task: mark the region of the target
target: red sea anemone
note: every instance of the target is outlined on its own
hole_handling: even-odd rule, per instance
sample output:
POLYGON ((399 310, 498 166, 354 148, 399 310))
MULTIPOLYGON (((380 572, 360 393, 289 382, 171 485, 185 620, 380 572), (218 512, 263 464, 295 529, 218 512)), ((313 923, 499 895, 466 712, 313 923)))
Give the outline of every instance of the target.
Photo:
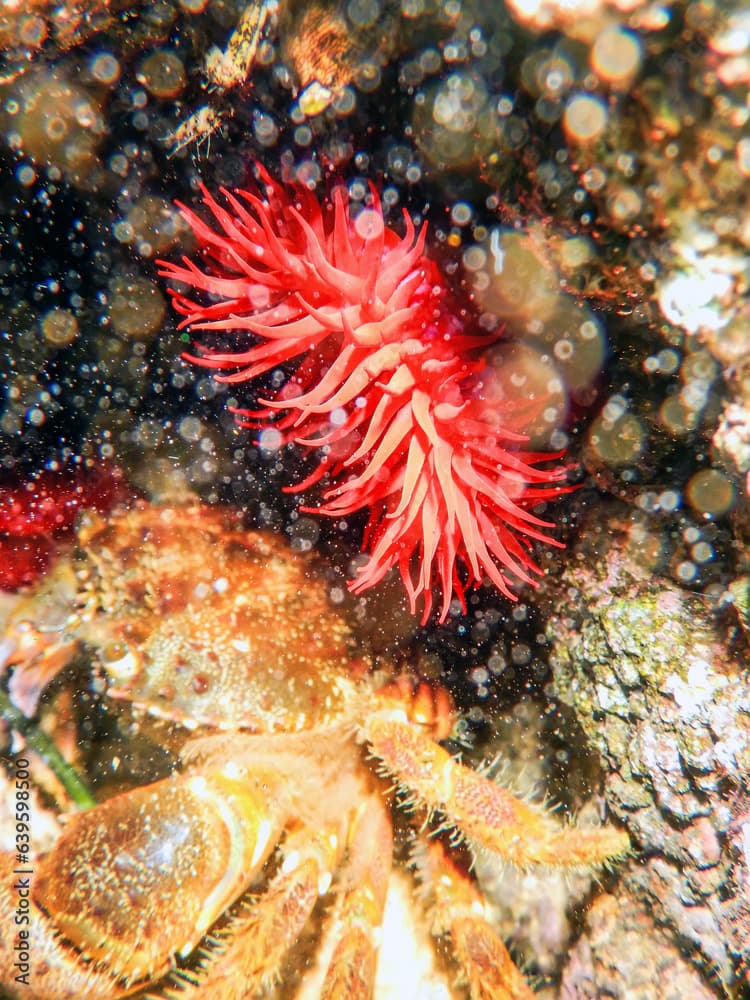
POLYGON ((533 540, 559 544, 544 531, 553 526, 532 513, 531 507, 567 491, 565 467, 548 467, 555 455, 524 451, 523 418, 529 416, 529 400, 508 400, 493 390, 483 355, 493 338, 469 335, 454 316, 442 276, 424 252, 426 225, 418 232, 405 211, 403 238, 385 223, 378 192, 372 187, 370 204, 354 214, 341 187, 322 208, 313 193, 301 185, 282 186, 257 165, 258 191, 222 191, 223 205, 203 189, 204 203, 213 217, 211 224, 181 205, 199 245, 201 266, 184 257, 182 265, 160 261, 161 275, 204 294, 201 302, 172 289, 173 305, 184 318, 180 327, 222 335, 230 332, 241 341, 237 351, 222 352, 200 343, 195 363, 230 373, 215 376, 222 382, 244 383, 282 365, 291 374, 283 388, 258 402, 263 409, 237 411, 240 420, 257 427, 273 425, 287 442, 313 450, 320 456, 314 473, 295 489, 304 489, 327 474, 330 483, 314 512, 340 518, 365 508, 370 511, 363 544, 370 557, 349 587, 358 594, 380 581, 393 566, 398 566, 414 612, 419 596, 424 597, 423 622, 431 613, 433 588, 442 589, 441 620, 445 619, 454 593, 463 602, 465 588, 488 577, 507 598, 515 599, 509 573, 529 583, 540 570, 530 554, 533 540))

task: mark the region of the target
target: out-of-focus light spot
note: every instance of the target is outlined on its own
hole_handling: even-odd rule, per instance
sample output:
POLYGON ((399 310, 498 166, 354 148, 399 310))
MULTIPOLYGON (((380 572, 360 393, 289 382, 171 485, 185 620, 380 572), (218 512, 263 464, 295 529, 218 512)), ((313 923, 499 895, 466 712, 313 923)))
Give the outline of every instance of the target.
POLYGON ((41 46, 48 36, 47 27, 43 17, 32 14, 22 18, 18 26, 18 37, 21 44, 33 50, 41 46))
POLYGON ((680 396, 669 396, 662 404, 659 410, 659 417, 666 430, 673 434, 684 434, 694 429, 697 423, 697 415, 696 411, 686 406, 680 396))
POLYGON ((186 80, 185 68, 183 62, 173 51, 159 50, 146 57, 143 61, 137 74, 138 81, 153 95, 158 98, 172 98, 178 96, 185 86, 186 80))
POLYGON ((315 190, 322 177, 322 173, 320 165, 314 159, 308 158, 298 162, 295 171, 295 175, 297 182, 311 190, 315 190))
POLYGON ((614 219, 619 222, 627 222, 635 220, 640 216, 643 205, 642 196, 633 188, 625 187, 615 192, 608 200, 608 207, 614 219))
POLYGON ((417 103, 414 114, 414 133, 421 151, 434 164, 451 168, 463 166, 475 160, 483 151, 488 151, 497 146, 498 122, 490 103, 486 82, 480 75, 464 71, 451 73, 447 78, 429 88, 421 102, 417 103))
POLYGON ((600 166, 592 166, 582 175, 582 182, 585 189, 591 193, 595 193, 601 190, 605 186, 607 179, 607 174, 600 166))
POLYGON ((132 241, 134 236, 133 226, 125 220, 118 220, 113 226, 113 233, 115 237, 119 242, 126 243, 132 241))
POLYGON ((499 420, 506 428, 529 435, 529 447, 546 448, 554 432, 565 423, 568 409, 568 392, 559 369, 543 346, 534 343, 516 342, 511 344, 501 344, 490 351, 487 358, 487 373, 483 377, 482 398, 494 404, 499 420), (526 401, 527 405, 519 407, 519 401, 526 401))
POLYGON ((75 184, 91 184, 91 174, 98 162, 97 149, 107 132, 101 107, 95 96, 67 79, 61 70, 50 71, 40 70, 25 75, 13 85, 13 89, 0 109, 0 127, 5 133, 6 142, 38 164, 46 166, 49 172, 57 169, 75 184), (12 120, 13 132, 8 131, 12 120))
POLYGON ((48 343, 56 347, 66 346, 74 342, 78 335, 79 331, 78 321, 73 313, 66 309, 59 308, 51 310, 44 315, 41 321, 42 334, 48 343))
POLYGON ((381 14, 381 6, 377 0, 349 0, 346 7, 348 16, 352 23, 362 28, 373 26, 381 14))
POLYGON ((686 488, 686 495, 689 503, 695 512, 701 515, 711 517, 719 517, 727 513, 735 503, 735 489, 730 479, 717 469, 704 469, 694 474, 689 481, 686 488))
POLYGON ((253 117, 253 132, 255 137, 259 144, 265 147, 269 147, 275 144, 277 140, 279 131, 276 123, 272 116, 264 112, 256 112, 253 117))
POLYGON ((560 257, 563 267, 575 269, 586 264, 596 256, 596 252, 592 242, 587 236, 577 236, 566 239, 563 244, 560 251, 560 257))
POLYGON ((512 316, 540 322, 552 315, 560 299, 558 275, 550 265, 540 257, 531 238, 526 235, 495 227, 490 231, 489 250, 485 269, 476 271, 474 289, 478 302, 484 311, 502 318, 512 316))
POLYGON ((125 221, 116 223, 114 230, 116 238, 122 242, 134 242, 141 256, 148 257, 156 253, 163 254, 185 237, 186 224, 180 215, 169 201, 155 195, 143 195, 131 208, 125 221))
POLYGON ((658 4, 654 4, 640 12, 639 23, 640 27, 645 31, 650 31, 655 32, 664 30, 669 24, 671 19, 671 12, 664 7, 658 4))
POLYGON ((467 248, 464 252, 462 260, 464 269, 469 272, 474 272, 482 270, 485 266, 487 261, 487 255, 484 249, 480 246, 475 245, 467 248))
POLYGON ((34 407, 29 410, 26 415, 26 420, 34 426, 40 426, 44 423, 46 418, 44 412, 37 407, 34 407))
POLYGON ((290 527, 289 532, 292 548, 298 551, 309 551, 314 547, 318 540, 320 535, 320 525, 318 521, 314 519, 305 517, 299 517, 290 527))
POLYGON ((563 124, 570 139, 575 142, 584 143, 592 142, 599 138, 607 125, 607 111, 603 101, 599 98, 591 95, 579 94, 570 99, 567 104, 563 117, 563 124))
POLYGON ((746 176, 750 176, 750 138, 741 138, 737 145, 736 154, 739 170, 746 176))
POLYGON ((589 431, 589 443, 604 464, 615 467, 635 464, 640 456, 644 441, 644 432, 640 422, 635 415, 626 412, 614 420, 608 420, 604 414, 596 418, 589 431))
POLYGON ((714 550, 710 543, 704 541, 700 541, 691 548, 691 555, 697 563, 704 564, 711 561, 714 555, 714 550))
POLYGON ((697 568, 694 563, 688 560, 680 562, 676 568, 676 575, 679 580, 684 583, 689 583, 693 581, 697 574, 697 568))
POLYGON ((658 500, 660 509, 666 512, 673 512, 679 508, 681 501, 681 495, 679 491, 673 490, 664 490, 659 496, 658 500))
POLYGON ((383 232, 384 226, 383 218, 381 213, 370 209, 363 209, 357 216, 354 222, 354 227, 357 234, 363 241, 368 241, 380 238, 383 232))
POLYGON ((575 70, 564 53, 542 49, 537 49, 530 52, 523 61, 521 68, 521 80, 526 90, 535 97, 557 99, 562 98, 567 92, 575 79, 575 70))
POLYGON ((610 25, 602 30, 597 37, 592 48, 590 60, 592 68, 599 78, 614 88, 627 89, 640 68, 642 56, 641 43, 637 36, 617 25, 610 25))
POLYGON ((118 81, 120 74, 120 66, 118 61, 113 54, 106 52, 100 52, 93 56, 90 64, 92 77, 100 83, 108 85, 112 85, 118 81))
POLYGON ((538 335, 539 339, 552 350, 568 388, 575 391, 588 387, 599 374, 604 362, 606 343, 603 327, 587 308, 582 308, 571 298, 560 297, 557 307, 544 324, 544 328, 538 335))
POLYGON ((37 175, 35 170, 28 164, 21 164, 16 170, 16 178, 23 186, 28 187, 32 185, 36 179, 37 175))
POLYGON ((109 284, 109 318, 116 333, 123 338, 138 340, 149 340, 159 332, 166 312, 166 304, 163 293, 155 283, 143 277, 126 277, 121 276, 112 278, 109 284))
POLYGON ((453 205, 451 212, 451 220, 455 225, 464 226, 470 222, 473 215, 473 209, 471 205, 465 202, 459 202, 453 205))
POLYGON ((258 436, 258 442, 262 451, 269 452, 274 452, 279 450, 283 442, 283 438, 281 432, 272 427, 263 429, 258 436))
POLYGON ((750 16, 747 11, 738 12, 727 17, 724 26, 724 30, 711 38, 709 43, 712 50, 722 55, 729 56, 738 56, 744 54, 750 47, 750 16))
POLYGON ((674 374, 680 367, 680 355, 674 348, 664 348, 655 356, 654 360, 656 364, 655 370, 663 374, 674 374))
POLYGON ((191 415, 182 419, 178 427, 178 432, 183 440, 189 442, 194 443, 200 440, 204 434, 204 426, 200 419, 191 415))
POLYGON ((380 86, 382 78, 382 71, 380 66, 376 61, 365 59, 359 65, 355 74, 355 81, 358 89, 365 93, 374 93, 380 86))

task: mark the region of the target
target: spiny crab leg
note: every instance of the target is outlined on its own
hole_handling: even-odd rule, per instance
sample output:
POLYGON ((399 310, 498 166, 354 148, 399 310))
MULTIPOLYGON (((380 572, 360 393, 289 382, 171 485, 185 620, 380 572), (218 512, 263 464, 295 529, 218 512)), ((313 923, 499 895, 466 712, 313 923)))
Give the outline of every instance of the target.
POLYGON ((73 819, 51 851, 39 861, 32 886, 32 901, 49 915, 51 928, 69 940, 82 955, 104 963, 125 986, 147 977, 154 979, 169 969, 176 954, 188 955, 219 916, 248 886, 275 847, 290 808, 283 781, 268 772, 246 772, 228 763, 224 769, 169 778, 115 797, 73 819))
POLYGON ((200 1000, 209 988, 213 1000, 237 1000, 244 997, 254 997, 272 984, 287 953, 299 938, 320 896, 327 891, 345 844, 343 832, 334 824, 316 832, 305 826, 287 836, 281 849, 283 860, 277 873, 261 896, 243 898, 232 913, 226 928, 207 937, 201 948, 201 961, 195 971, 177 970, 170 977, 174 986, 167 984, 156 994, 148 994, 147 1000, 200 1000))
POLYGON ((627 834, 612 827, 581 829, 561 824, 544 808, 520 800, 497 784, 457 761, 418 729, 383 712, 370 717, 362 727, 362 735, 387 772, 397 779, 403 792, 431 811, 438 810, 476 847, 485 848, 517 866, 545 865, 576 870, 599 867, 628 853, 630 845, 627 834))
MULTIPOLYGON (((60 936, 45 913, 37 905, 30 905, 27 913, 30 922, 21 929, 28 930, 28 953, 32 962, 29 978, 30 985, 20 987, 30 999, 84 997, 90 1000, 105 1000, 122 996, 124 991, 121 982, 102 965, 95 963, 71 961, 70 948, 60 936)), ((18 960, 13 950, 16 938, 16 919, 19 896, 16 886, 26 889, 30 876, 17 874, 18 865, 15 854, 2 852, 0 856, 0 967, 7 970, 13 969, 13 963, 18 960)))
POLYGON ((362 803, 353 821, 349 837, 348 864, 342 876, 345 885, 330 933, 337 939, 321 991, 321 1000, 370 1000, 373 994, 377 961, 377 949, 392 861, 392 830, 390 817, 381 793, 374 790, 362 803))
POLYGON ((423 839, 419 844, 414 857, 417 870, 431 906, 432 932, 435 936, 449 935, 452 943, 452 951, 459 964, 473 1000, 533 1000, 534 995, 516 966, 502 941, 492 928, 485 916, 483 899, 467 873, 456 864, 440 840, 434 839, 427 841, 423 839))

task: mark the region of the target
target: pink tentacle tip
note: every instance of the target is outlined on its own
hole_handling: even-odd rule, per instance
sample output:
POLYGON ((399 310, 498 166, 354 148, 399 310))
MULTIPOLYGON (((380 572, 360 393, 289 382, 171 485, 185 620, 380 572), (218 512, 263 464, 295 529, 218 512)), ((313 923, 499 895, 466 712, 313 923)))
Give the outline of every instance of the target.
POLYGON ((225 373, 215 378, 232 383, 251 381, 282 366, 290 381, 275 393, 261 392, 263 409, 237 409, 237 419, 246 426, 281 429, 283 444, 297 444, 319 459, 314 470, 295 491, 324 480, 322 499, 313 512, 336 519, 363 509, 370 510, 364 545, 370 558, 349 585, 358 594, 377 584, 391 569, 400 572, 414 614, 420 601, 425 622, 436 605, 440 622, 448 616, 454 597, 465 610, 465 591, 489 580, 507 599, 516 600, 517 581, 534 583, 543 572, 529 555, 533 541, 561 545, 547 533, 553 526, 532 513, 532 508, 571 491, 562 452, 548 453, 528 449, 520 415, 533 423, 545 401, 505 400, 499 409, 483 390, 492 376, 486 356, 497 337, 462 328, 443 274, 425 255, 426 224, 417 231, 407 212, 403 237, 386 220, 375 188, 367 206, 357 210, 339 185, 324 210, 307 188, 277 183, 257 164, 258 189, 223 194, 224 208, 203 190, 209 221, 184 208, 198 247, 196 262, 159 262, 160 275, 212 300, 204 304, 173 291, 173 301, 187 328, 202 333, 190 362, 225 373), (236 337, 236 350, 226 348, 228 334, 236 337), (433 603, 433 589, 443 595, 433 603))

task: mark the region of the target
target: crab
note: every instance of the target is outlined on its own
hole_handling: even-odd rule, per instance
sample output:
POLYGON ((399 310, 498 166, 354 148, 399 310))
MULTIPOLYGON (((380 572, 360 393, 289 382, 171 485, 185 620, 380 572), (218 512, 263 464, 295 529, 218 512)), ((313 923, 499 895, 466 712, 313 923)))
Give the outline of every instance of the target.
POLYGON ((441 744, 452 730, 454 711, 449 693, 407 673, 390 673, 361 647, 314 560, 272 534, 246 530, 235 511, 206 505, 158 506, 140 502, 105 519, 86 513, 79 523, 75 545, 9 616, 1 649, 11 698, 27 717, 38 713, 50 681, 82 649, 93 659, 112 705, 120 703, 131 725, 148 730, 172 746, 176 765, 167 777, 116 795, 70 817, 50 851, 32 859, 20 926, 17 854, 0 854, 0 985, 10 996, 34 1000, 108 1000, 136 993, 150 997, 227 1000, 261 995, 295 968, 298 946, 323 910, 320 952, 325 956, 313 996, 356 1000, 373 996, 380 930, 393 856, 393 815, 414 825, 409 865, 417 874, 432 936, 447 941, 462 996, 524 1000, 533 994, 490 923, 482 896, 465 861, 467 848, 492 852, 502 863, 594 869, 626 854, 628 835, 610 826, 583 830, 561 822, 542 807, 522 800, 456 759, 441 744), (18 954, 26 955, 27 968, 19 974, 18 954))

